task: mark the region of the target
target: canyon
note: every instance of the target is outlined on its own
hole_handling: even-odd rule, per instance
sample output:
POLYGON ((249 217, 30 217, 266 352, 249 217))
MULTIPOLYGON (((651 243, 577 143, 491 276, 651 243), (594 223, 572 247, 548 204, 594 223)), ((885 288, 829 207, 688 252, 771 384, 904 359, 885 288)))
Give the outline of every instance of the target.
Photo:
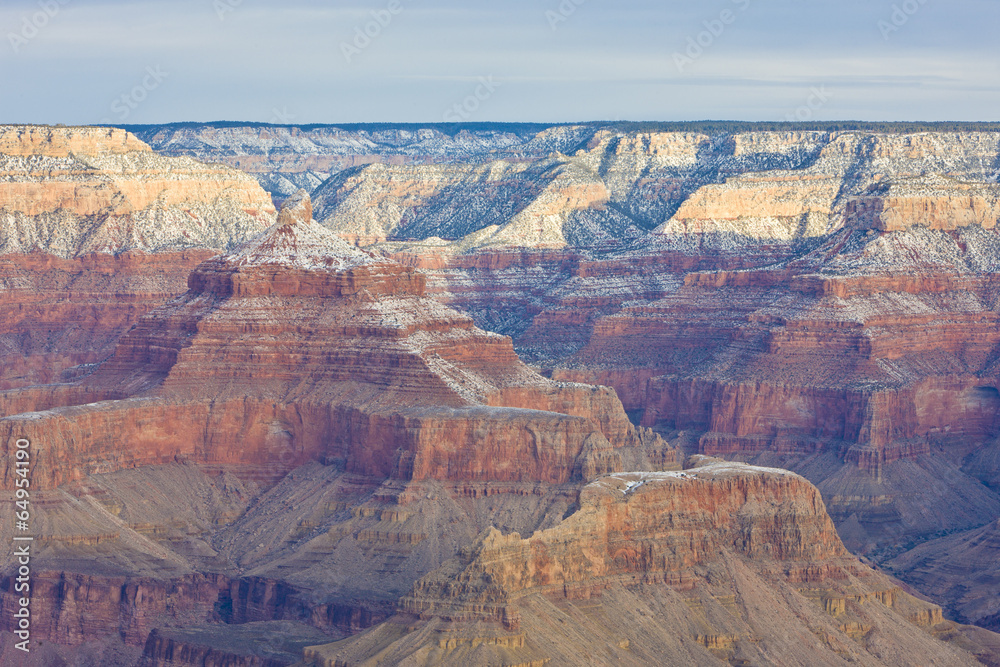
POLYGON ((518 353, 552 378, 612 385, 635 420, 673 438, 687 451, 790 466, 820 485, 852 549, 870 552, 946 530, 983 525, 998 515, 997 495, 971 460, 997 436, 996 303, 997 135, 990 133, 887 135, 857 132, 776 132, 717 136, 670 133, 629 135, 599 130, 572 155, 552 155, 529 165, 507 161, 442 167, 373 165, 331 180, 316 191, 320 222, 350 241, 376 248, 429 273, 429 290, 445 303, 470 314, 482 327, 512 336, 518 353), (503 195, 501 204, 482 214, 483 189, 503 195), (912 507, 910 494, 934 487, 912 507), (944 499, 948 512, 926 511, 944 499))
POLYGON ((0 128, 0 283, 5 297, 0 305, 0 390, 54 382, 78 373, 80 368, 104 359, 117 341, 143 314, 184 290, 189 272, 199 263, 258 234, 274 221, 275 211, 269 196, 246 174, 184 158, 163 158, 128 132, 116 129, 7 126, 0 128))
MULTIPOLYGON (((570 154, 554 154, 528 165, 507 160, 442 167, 373 165, 332 180, 317 190, 321 222, 348 239, 428 270, 430 291, 486 328, 512 336, 518 353, 547 376, 614 387, 633 420, 660 433, 681 450, 795 469, 818 485, 849 548, 882 562, 927 539, 987 525, 998 517, 994 448, 997 435, 996 316, 998 138, 994 133, 765 132, 714 136, 694 133, 628 133, 600 130, 570 154), (501 188, 504 202, 483 212, 481 188, 501 188), (533 189, 519 186, 517 175, 545 170, 533 189), (373 235, 370 220, 383 222, 373 235)), ((992 564, 969 563, 989 578, 992 564)), ((994 612, 965 619, 988 622, 994 612)))
MULTIPOLYGON (((40 545, 33 605, 36 629, 53 644, 39 660, 89 654, 125 664, 291 664, 521 664, 684 662, 688 664, 905 664, 916 653, 928 664, 1000 664, 993 546, 1000 509, 997 474, 997 292, 1000 138, 991 132, 766 131, 762 132, 633 131, 591 125, 467 129, 172 126, 124 129, 0 127, 4 177, 0 185, 1 430, 4 446, 27 437, 38 454, 31 477, 40 545)), ((14 605, 9 578, 0 583, 0 613, 14 605)), ((3 488, 13 488, 13 459, 5 449, 3 488)))
POLYGON ((941 620, 937 609, 906 594, 885 577, 860 564, 841 545, 817 491, 797 474, 696 456, 683 472, 614 474, 600 478, 581 489, 579 510, 556 527, 533 534, 528 540, 491 529, 456 558, 417 582, 411 593, 400 600, 397 614, 378 627, 341 642, 306 649, 306 665, 439 664, 573 665, 578 664, 912 664, 916 653, 923 664, 976 664, 953 645, 969 643, 941 620), (952 647, 932 638, 949 637, 952 647))
POLYGON ((252 175, 278 201, 303 188, 311 191, 333 176, 349 169, 372 164, 396 165, 446 163, 458 160, 475 160, 500 152, 515 160, 532 160, 555 151, 566 150, 587 135, 589 128, 582 126, 548 127, 540 124, 476 125, 468 127, 428 127, 419 125, 369 124, 338 126, 311 125, 303 126, 227 123, 178 123, 166 125, 132 125, 124 127, 160 154, 222 163, 252 175))

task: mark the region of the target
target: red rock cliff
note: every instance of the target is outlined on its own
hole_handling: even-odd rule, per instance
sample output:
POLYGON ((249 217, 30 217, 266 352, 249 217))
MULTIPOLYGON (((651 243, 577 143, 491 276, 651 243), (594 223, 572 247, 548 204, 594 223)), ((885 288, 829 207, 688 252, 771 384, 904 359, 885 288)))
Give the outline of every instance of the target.
POLYGON ((252 464, 267 468, 280 453, 284 470, 312 459, 345 461, 349 471, 367 475, 419 479, 565 482, 575 475, 622 469, 616 449, 645 447, 611 391, 550 382, 533 373, 516 358, 509 339, 477 329, 470 319, 423 296, 423 275, 351 247, 312 222, 308 197, 303 194, 288 201, 275 226, 236 253, 208 261, 191 273, 189 293, 147 315, 118 345, 113 356, 80 383, 84 396, 134 397, 0 419, 2 433, 37 441, 36 486, 53 486, 97 472, 167 462, 179 456, 208 465, 252 464))
POLYGON ((940 609, 906 595, 892 582, 849 556, 838 538, 816 489, 803 479, 786 471, 704 460, 695 468, 673 473, 626 473, 601 478, 581 489, 579 510, 556 526, 526 538, 490 529, 455 559, 417 582, 396 617, 352 639, 306 649, 306 663, 323 667, 362 665, 373 659, 414 664, 578 664, 582 661, 628 664, 731 664, 738 661, 788 664, 797 660, 820 661, 838 654, 885 664, 909 664, 897 648, 918 646, 929 656, 956 664, 976 664, 974 656, 926 635, 922 627, 941 626, 940 609), (880 643, 854 643, 854 638, 878 636, 880 643))

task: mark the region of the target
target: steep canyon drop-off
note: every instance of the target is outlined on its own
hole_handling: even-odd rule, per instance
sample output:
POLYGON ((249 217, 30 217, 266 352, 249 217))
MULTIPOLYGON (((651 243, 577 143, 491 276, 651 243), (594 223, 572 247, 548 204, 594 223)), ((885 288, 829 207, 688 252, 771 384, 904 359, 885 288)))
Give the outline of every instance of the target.
MULTIPOLYGON (((375 625, 367 633, 303 654, 316 664, 361 664, 377 655, 426 662, 533 664, 546 660, 783 662, 901 664, 913 652, 950 665, 987 657, 995 636, 948 622, 845 551, 826 510, 850 548, 881 559, 946 530, 983 530, 1000 515, 996 483, 996 338, 997 186, 988 178, 999 154, 996 135, 843 133, 643 134, 559 127, 528 136, 469 136, 461 152, 417 136, 405 150, 438 154, 435 166, 372 163, 333 175, 308 198, 294 194, 277 222, 266 195, 247 175, 187 158, 160 157, 124 131, 5 127, 5 292, 3 438, 27 435, 42 444, 35 485, 44 501, 38 532, 46 536, 37 612, 40 631, 65 647, 102 634, 122 652, 155 661, 216 652, 265 655, 270 632, 293 638, 274 660, 375 625), (702 454, 794 469, 820 488, 796 475, 687 456, 702 454), (808 641, 777 636, 769 615, 775 610, 808 641), (236 649, 225 639, 235 627, 248 638, 236 649), (572 645, 573 632, 590 632, 595 640, 572 645), (514 349, 552 380, 539 376, 516 357, 514 349)), ((995 595, 971 596, 932 577, 932 556, 889 563, 965 622, 993 623, 995 595)), ((967 567, 989 582, 975 555, 967 567)))

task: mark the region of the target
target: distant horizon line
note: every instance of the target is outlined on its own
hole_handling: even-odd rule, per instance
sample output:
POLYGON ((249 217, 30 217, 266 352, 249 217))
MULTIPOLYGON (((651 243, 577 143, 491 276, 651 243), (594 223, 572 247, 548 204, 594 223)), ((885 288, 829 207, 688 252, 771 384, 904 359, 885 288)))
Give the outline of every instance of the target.
POLYGON ((971 130, 1000 133, 1000 121, 867 121, 861 120, 791 121, 710 120, 711 119, 678 121, 642 120, 627 120, 554 121, 550 122, 526 121, 425 122, 398 121, 295 123, 275 123, 259 121, 216 120, 212 121, 175 121, 156 123, 103 123, 75 124, 53 123, 0 123, 0 126, 87 128, 111 127, 131 131, 155 128, 207 127, 226 128, 244 127, 298 129, 310 130, 328 128, 346 129, 405 129, 409 130, 435 129, 447 134, 455 134, 461 131, 494 130, 501 128, 530 130, 563 127, 615 128, 636 131, 730 131, 747 128, 761 130, 774 129, 792 129, 800 131, 873 131, 890 129, 912 131, 956 131, 971 130))

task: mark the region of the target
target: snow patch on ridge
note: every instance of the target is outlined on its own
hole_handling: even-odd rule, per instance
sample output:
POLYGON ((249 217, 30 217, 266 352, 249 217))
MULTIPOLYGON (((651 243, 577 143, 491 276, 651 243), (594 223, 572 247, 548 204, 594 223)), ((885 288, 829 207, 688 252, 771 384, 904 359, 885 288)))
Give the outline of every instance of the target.
POLYGON ((616 490, 625 496, 646 485, 677 480, 681 482, 727 478, 737 476, 772 474, 787 477, 800 477, 795 473, 785 469, 757 466, 735 462, 719 461, 680 471, 648 472, 626 472, 609 474, 592 482, 587 486, 599 486, 616 490))
POLYGON ((354 247, 311 219, 312 209, 308 194, 301 191, 286 202, 279 215, 278 222, 270 227, 259 236, 245 244, 233 254, 225 257, 227 261, 239 267, 260 266, 276 266, 314 271, 340 271, 351 268, 386 263, 384 259, 354 247))

